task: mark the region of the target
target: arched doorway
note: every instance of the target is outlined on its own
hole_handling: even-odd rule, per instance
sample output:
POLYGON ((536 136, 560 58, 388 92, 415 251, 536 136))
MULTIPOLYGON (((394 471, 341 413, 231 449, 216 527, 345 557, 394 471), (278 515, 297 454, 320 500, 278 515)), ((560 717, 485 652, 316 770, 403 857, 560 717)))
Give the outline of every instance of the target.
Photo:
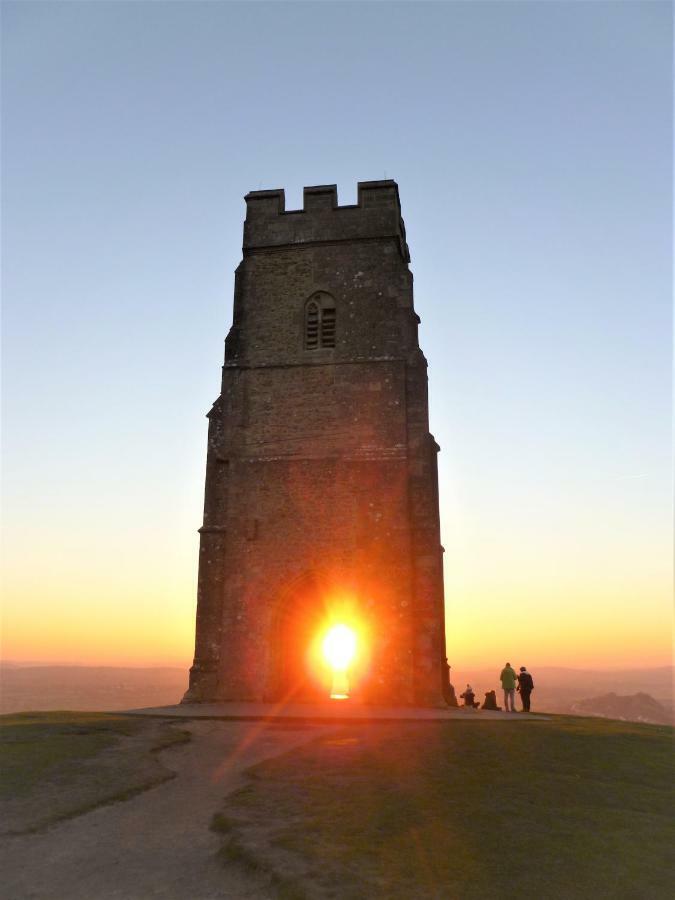
POLYGON ((330 695, 332 673, 320 656, 321 635, 328 617, 328 586, 316 573, 306 573, 289 584, 281 595, 271 629, 271 650, 273 682, 270 686, 270 698, 275 701, 300 702, 327 700, 330 695))

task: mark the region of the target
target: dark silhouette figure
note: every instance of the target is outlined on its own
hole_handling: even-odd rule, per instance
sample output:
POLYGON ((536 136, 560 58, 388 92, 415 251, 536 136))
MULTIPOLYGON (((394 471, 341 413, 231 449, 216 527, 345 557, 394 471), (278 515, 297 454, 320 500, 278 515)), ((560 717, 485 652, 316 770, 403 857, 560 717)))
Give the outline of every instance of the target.
POLYGON ((450 672, 451 668, 447 661, 447 657, 446 657, 443 670, 443 684, 442 686, 444 699, 447 705, 451 707, 459 707, 454 687, 451 682, 450 677, 450 672))
POLYGON ((464 706, 472 708, 478 708, 480 704, 475 701, 475 695, 473 690, 471 686, 467 683, 466 689, 460 696, 464 701, 464 706))
POLYGON ((531 674, 527 672, 526 667, 522 666, 520 668, 520 672, 517 677, 518 683, 517 689, 521 696, 523 711, 528 713, 530 710, 530 697, 531 693, 534 688, 534 683, 531 674))
POLYGON ((481 708, 485 710, 494 710, 496 711, 501 710, 501 707, 497 705, 496 700, 496 692, 493 690, 485 693, 485 699, 483 704, 481 708))

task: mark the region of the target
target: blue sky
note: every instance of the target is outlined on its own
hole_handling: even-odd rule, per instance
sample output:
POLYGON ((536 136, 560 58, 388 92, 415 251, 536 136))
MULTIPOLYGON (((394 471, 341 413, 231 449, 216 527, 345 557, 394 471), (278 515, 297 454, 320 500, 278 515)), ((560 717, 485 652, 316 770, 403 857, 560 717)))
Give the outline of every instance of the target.
POLYGON ((208 408, 217 395, 247 190, 284 186, 289 209, 300 206, 303 185, 337 183, 341 204, 355 202, 357 181, 389 177, 398 180, 411 251, 421 342, 430 364, 431 428, 441 446, 441 496, 451 657, 482 664, 505 643, 535 660, 617 663, 668 660, 671 607, 670 449, 672 141, 671 5, 664 3, 13 3, 3 3, 3 433, 7 653, 35 658, 49 651, 35 642, 31 621, 60 636, 62 656, 79 660, 102 655, 86 626, 114 636, 116 659, 171 661, 190 657, 208 408), (136 642, 131 622, 140 607, 157 631, 152 641, 136 642))

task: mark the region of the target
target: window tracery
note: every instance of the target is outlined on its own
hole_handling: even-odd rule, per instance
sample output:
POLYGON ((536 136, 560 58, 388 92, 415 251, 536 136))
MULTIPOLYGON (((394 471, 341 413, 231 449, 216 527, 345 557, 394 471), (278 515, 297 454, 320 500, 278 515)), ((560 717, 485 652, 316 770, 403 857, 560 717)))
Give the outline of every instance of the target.
POLYGON ((324 292, 318 292, 310 298, 305 308, 304 337, 305 349, 311 350, 336 347, 336 333, 337 319, 334 299, 328 294, 324 292))

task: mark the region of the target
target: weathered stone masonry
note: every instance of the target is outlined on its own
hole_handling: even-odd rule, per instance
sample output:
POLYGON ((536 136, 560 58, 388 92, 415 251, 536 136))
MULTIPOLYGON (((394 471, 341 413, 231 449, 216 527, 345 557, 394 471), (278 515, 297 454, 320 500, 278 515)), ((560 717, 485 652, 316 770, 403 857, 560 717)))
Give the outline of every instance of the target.
POLYGON ((210 412, 204 517, 201 535, 195 659, 185 700, 277 700, 309 696, 303 688, 303 654, 329 594, 343 593, 351 597, 358 615, 367 625, 369 660, 353 689, 354 697, 367 702, 441 704, 445 655, 442 561, 439 527, 436 446, 428 426, 427 363, 419 346, 408 250, 395 181, 359 183, 357 205, 338 207, 336 186, 304 188, 304 209, 285 212, 283 189, 248 193, 242 261, 236 271, 233 323, 226 340, 221 393, 210 412))

